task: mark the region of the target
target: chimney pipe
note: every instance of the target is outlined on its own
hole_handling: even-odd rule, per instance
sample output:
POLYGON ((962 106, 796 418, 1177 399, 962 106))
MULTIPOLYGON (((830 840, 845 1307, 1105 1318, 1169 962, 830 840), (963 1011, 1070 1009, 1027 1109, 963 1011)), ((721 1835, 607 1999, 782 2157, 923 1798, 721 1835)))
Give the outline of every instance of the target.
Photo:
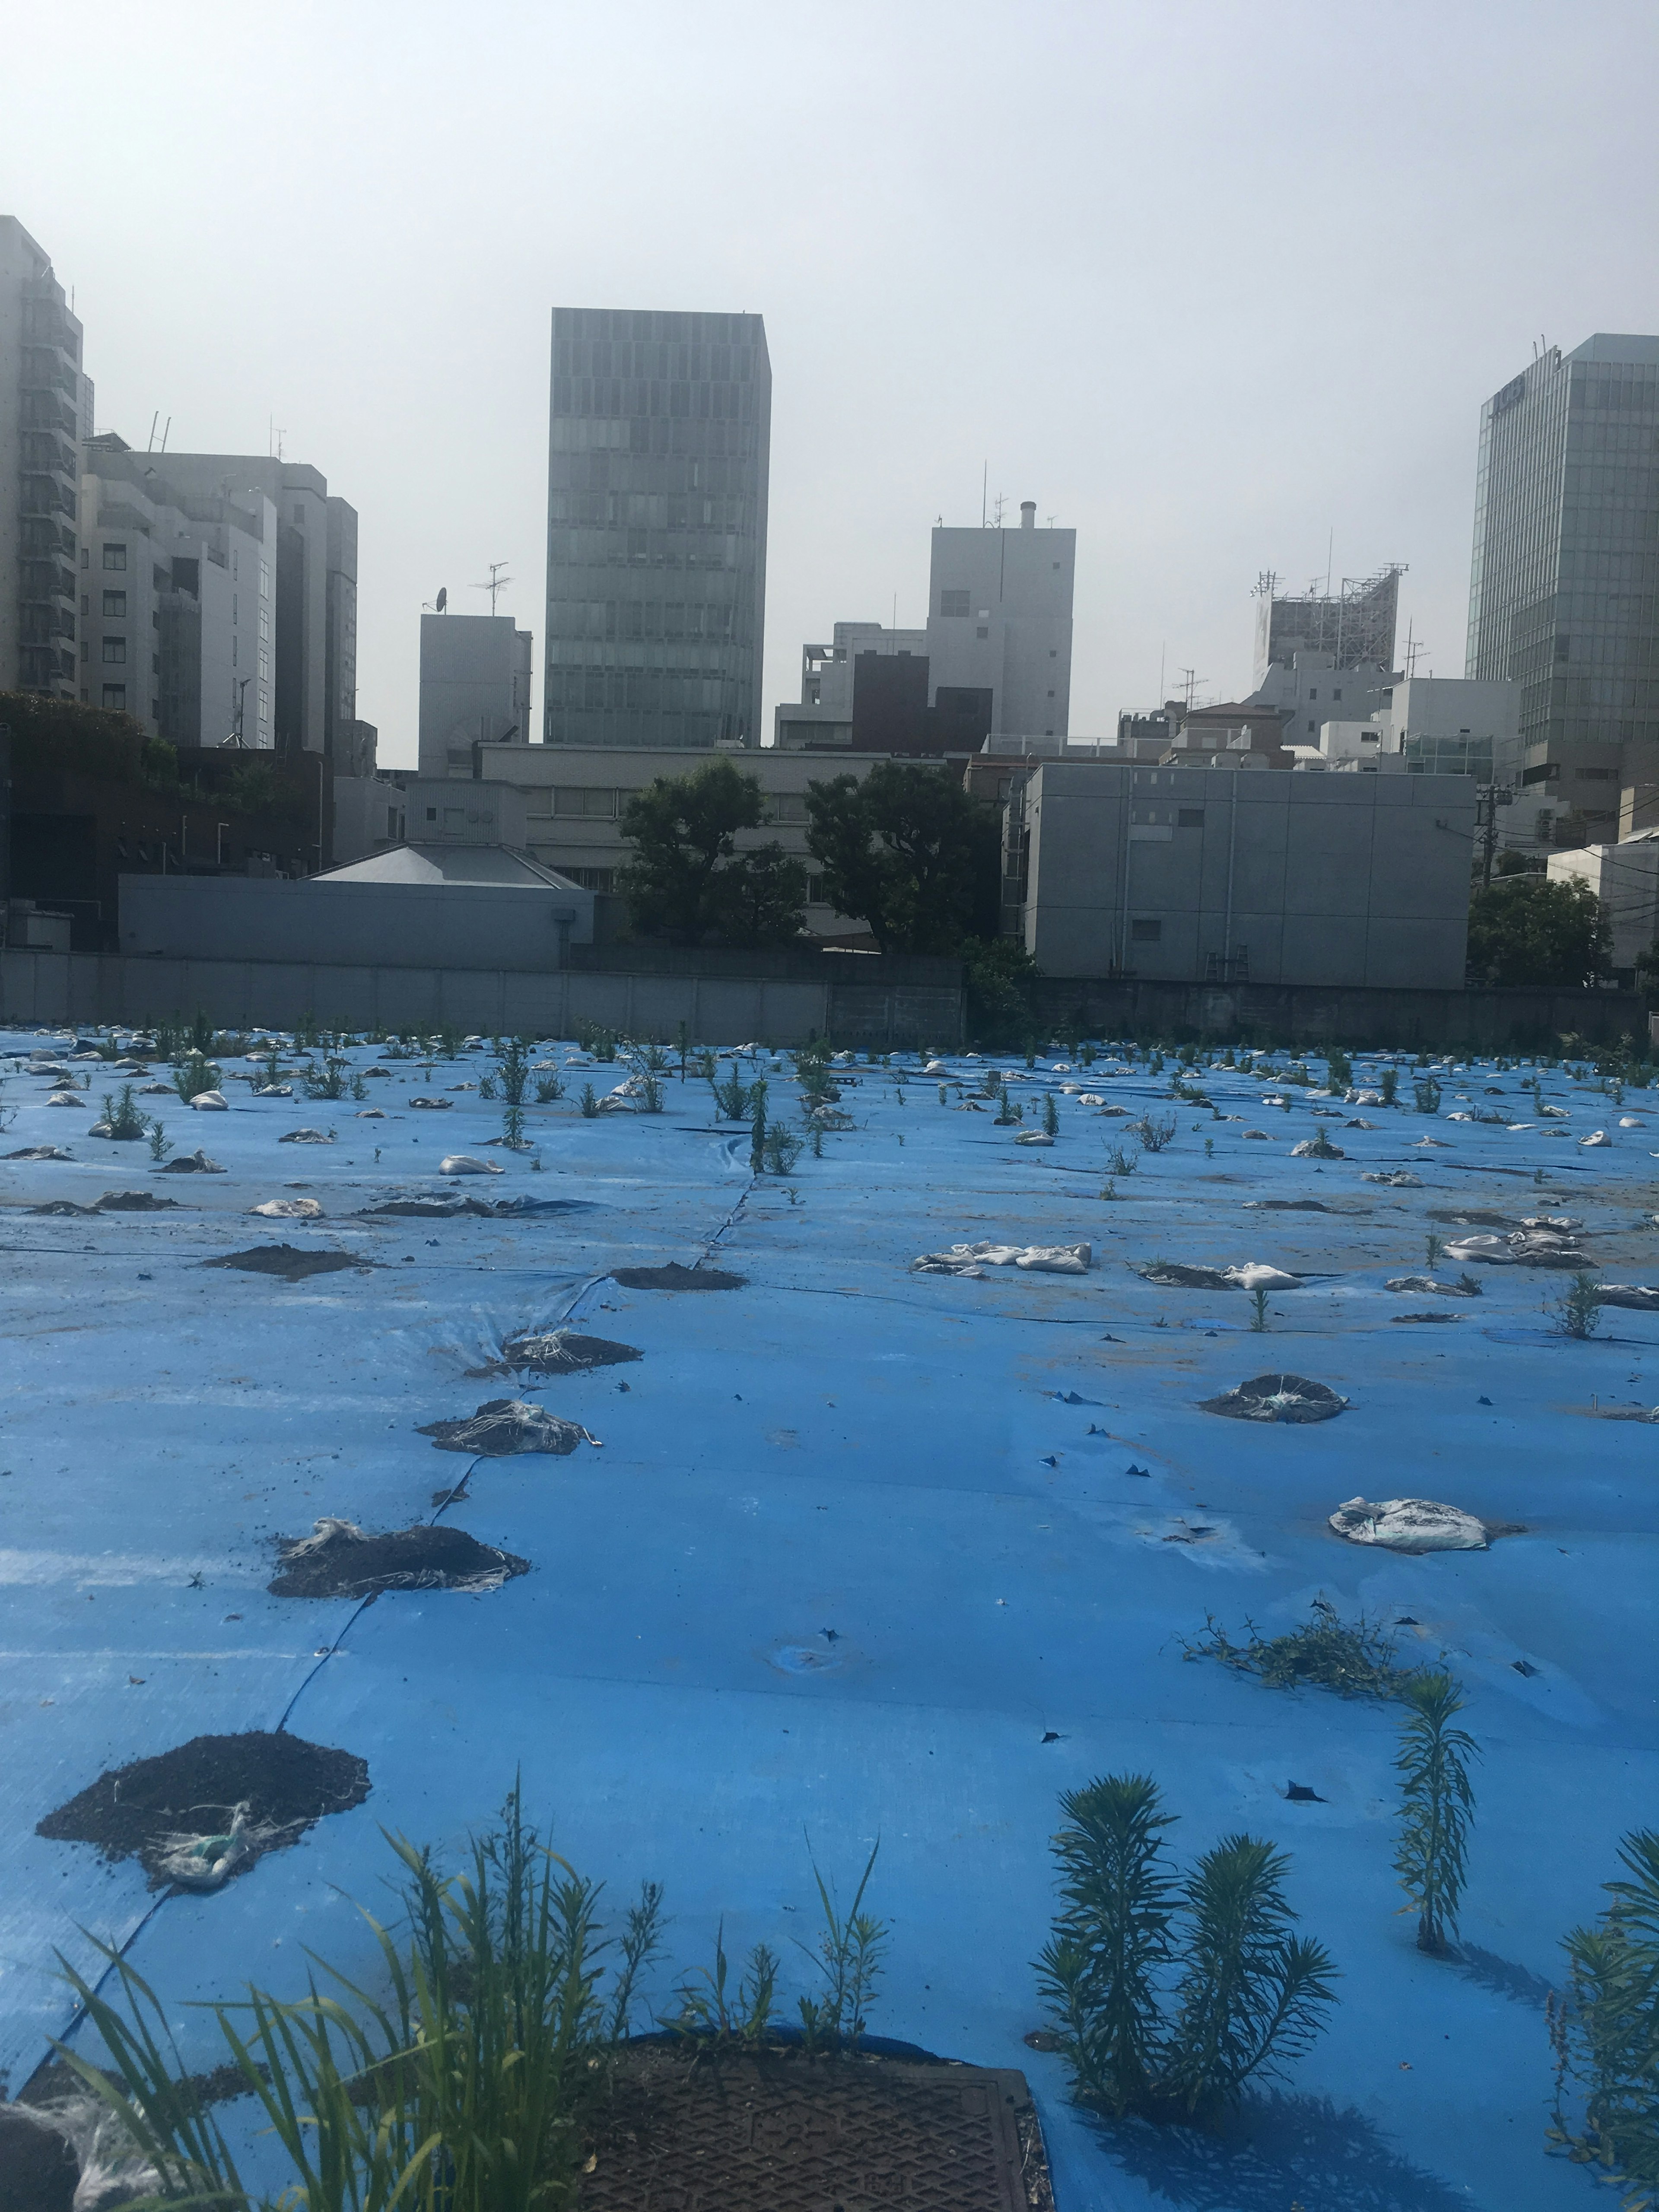
POLYGON ((1030 500, 1020 502, 1020 526, 1022 530, 1033 530, 1035 526, 1036 501, 1030 500))

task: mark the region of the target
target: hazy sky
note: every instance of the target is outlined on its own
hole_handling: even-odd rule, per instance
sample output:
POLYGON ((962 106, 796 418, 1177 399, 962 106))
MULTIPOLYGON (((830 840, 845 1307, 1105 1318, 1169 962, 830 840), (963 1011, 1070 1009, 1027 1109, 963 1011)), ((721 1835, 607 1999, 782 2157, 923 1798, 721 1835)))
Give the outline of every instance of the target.
POLYGON ((765 708, 797 694, 799 644, 846 617, 924 620, 930 524, 978 520, 981 483, 1079 531, 1072 733, 1099 734, 1191 665, 1212 697, 1249 684, 1255 578, 1270 566, 1299 588, 1333 562, 1337 576, 1407 562, 1402 602, 1437 674, 1462 674, 1478 406, 1547 340, 1570 348, 1594 331, 1659 331, 1659 11, 1647 0, 1090 4, 610 0, 610 5, 106 5, 87 0, 66 15, 13 4, 0 51, 0 194, 74 286, 102 427, 143 446, 159 409, 176 449, 266 452, 270 422, 361 514, 359 713, 380 726, 382 764, 413 763, 418 611, 443 583, 459 611, 488 611, 471 586, 505 557, 515 581, 501 608, 533 629, 540 704, 549 318, 552 304, 763 312, 775 374, 765 708))

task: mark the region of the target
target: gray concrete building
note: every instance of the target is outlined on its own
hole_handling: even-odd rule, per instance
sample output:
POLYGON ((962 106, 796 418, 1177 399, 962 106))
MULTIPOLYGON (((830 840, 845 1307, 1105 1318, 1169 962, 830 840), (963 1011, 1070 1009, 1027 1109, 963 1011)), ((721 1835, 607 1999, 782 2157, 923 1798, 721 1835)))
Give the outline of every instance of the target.
POLYGON ((705 748, 720 741, 759 744, 765 597, 771 376, 763 320, 758 315, 558 308, 553 310, 544 707, 545 742, 552 745, 705 748))
POLYGON ((156 465, 172 489, 187 500, 228 499, 246 505, 251 495, 268 499, 276 516, 276 550, 270 597, 270 635, 259 641, 245 729, 269 728, 276 750, 318 755, 331 763, 343 726, 356 720, 357 515, 347 501, 329 494, 325 477, 315 467, 269 457, 167 453, 156 465), (268 721, 257 715, 259 693, 269 707, 268 721))
POLYGON ((73 699, 78 688, 78 447, 93 431, 93 386, 82 368, 82 331, 46 252, 14 216, 0 216, 0 690, 33 690, 73 699))
POLYGON ((1610 830, 1616 821, 1620 780, 1632 780, 1631 757, 1659 756, 1659 336, 1595 334, 1569 353, 1549 347, 1484 404, 1480 419, 1466 675, 1480 681, 1514 681, 1521 686, 1518 744, 1497 766, 1500 777, 1547 786, 1559 805, 1610 830))
POLYGON ((1068 732, 1076 531, 1036 527, 1035 501, 1022 501, 1018 529, 936 527, 932 535, 927 647, 929 658, 928 704, 967 707, 963 693, 989 694, 989 732, 994 735, 1064 736, 1068 732))
POLYGON ((1288 668, 1300 654, 1328 654, 1328 665, 1335 670, 1357 670, 1363 666, 1392 667, 1395 658, 1401 563, 1390 563, 1367 577, 1341 580, 1336 592, 1310 591, 1304 594, 1279 594, 1276 574, 1265 571, 1258 581, 1255 677, 1258 687, 1273 663, 1288 668))
POLYGON ((163 455, 133 452, 117 434, 106 432, 86 442, 79 491, 81 539, 85 564, 81 576, 79 696, 88 704, 131 715, 152 736, 184 747, 240 743, 250 750, 270 750, 274 744, 269 674, 277 531, 276 508, 259 490, 186 495, 168 480, 163 455))
POLYGON ((474 772, 474 747, 482 743, 530 744, 532 637, 507 617, 441 614, 423 614, 421 620, 418 736, 420 772, 424 775, 471 777, 474 772))
POLYGON ((1010 848, 1023 854, 1023 878, 1011 887, 1027 948, 1047 975, 1456 988, 1463 982, 1476 787, 1468 777, 1246 772, 1043 760, 1010 791, 1010 848))

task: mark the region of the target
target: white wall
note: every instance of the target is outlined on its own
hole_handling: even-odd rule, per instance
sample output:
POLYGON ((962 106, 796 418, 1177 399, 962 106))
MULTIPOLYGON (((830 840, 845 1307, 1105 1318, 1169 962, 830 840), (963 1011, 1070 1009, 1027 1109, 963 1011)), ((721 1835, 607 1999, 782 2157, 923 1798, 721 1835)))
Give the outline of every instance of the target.
POLYGON ((1554 882, 1577 880, 1588 883, 1603 904, 1613 928, 1612 963, 1615 970, 1632 969, 1638 957, 1659 941, 1659 839, 1638 839, 1622 843, 1595 845, 1575 850, 1550 854, 1547 876, 1554 882))
POLYGON ((1064 735, 1068 732, 1076 532, 1068 529, 986 530, 935 528, 932 534, 928 611, 929 704, 934 703, 939 686, 988 689, 993 693, 993 734, 1064 735), (968 592, 967 615, 945 615, 945 593, 968 592))

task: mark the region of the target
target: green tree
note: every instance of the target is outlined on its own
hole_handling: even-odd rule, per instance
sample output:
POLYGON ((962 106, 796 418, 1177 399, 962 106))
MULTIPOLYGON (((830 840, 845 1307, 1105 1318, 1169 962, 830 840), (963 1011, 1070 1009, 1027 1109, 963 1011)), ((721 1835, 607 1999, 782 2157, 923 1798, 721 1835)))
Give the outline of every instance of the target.
POLYGON ((951 952, 971 933, 995 934, 1000 847, 999 818, 990 807, 969 796, 947 769, 884 762, 860 781, 849 774, 807 787, 808 848, 823 872, 826 897, 841 913, 864 917, 882 951, 951 952))
POLYGON ((805 865, 775 842, 736 855, 717 872, 714 880, 716 923, 722 939, 729 944, 747 947, 782 944, 801 934, 804 921, 808 873, 805 865))
POLYGON ((1601 901, 1583 880, 1557 881, 1530 873, 1509 877, 1475 890, 1471 900, 1468 945, 1468 971, 1476 981, 1501 986, 1583 987, 1607 971, 1610 963, 1611 929, 1601 901))
POLYGON ((741 855, 735 851, 738 832, 762 826, 767 816, 759 780, 740 771, 729 758, 719 757, 680 777, 659 777, 630 800, 622 819, 623 836, 634 846, 636 857, 620 878, 637 928, 684 945, 700 945, 716 931, 730 941, 750 945, 786 941, 799 933, 805 903, 805 871, 775 844, 741 855))
POLYGON ((1034 987, 1039 974, 1037 964, 1019 939, 1003 936, 967 938, 960 946, 966 969, 968 1027, 971 1042, 977 1045, 1010 1045, 1020 1043, 1036 1029, 1034 987))

